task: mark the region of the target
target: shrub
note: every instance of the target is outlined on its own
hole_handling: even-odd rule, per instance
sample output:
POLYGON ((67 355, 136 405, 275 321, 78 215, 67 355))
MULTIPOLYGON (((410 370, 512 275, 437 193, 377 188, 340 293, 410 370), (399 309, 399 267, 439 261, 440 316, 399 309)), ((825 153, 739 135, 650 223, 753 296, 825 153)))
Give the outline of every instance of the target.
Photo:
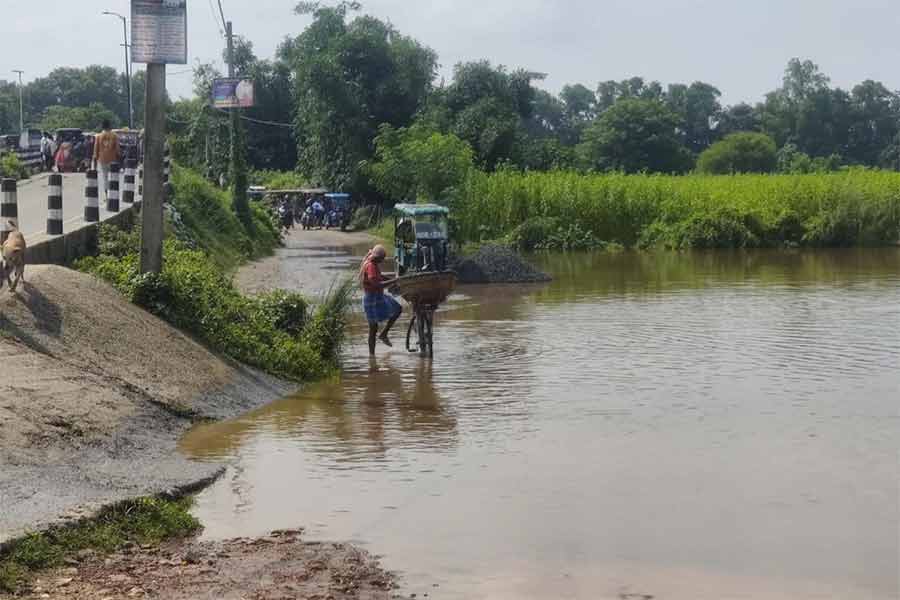
POLYGON ((550 217, 536 217, 527 220, 512 231, 507 238, 508 244, 520 250, 531 251, 542 247, 552 235, 556 233, 560 226, 558 219, 550 217))
POLYGON ((351 228, 355 230, 363 230, 367 229, 373 225, 377 217, 378 207, 373 205, 369 205, 357 208, 351 221, 351 228))
POLYGON ((21 161, 15 153, 5 153, 0 158, 0 177, 18 179, 16 180, 26 179, 30 174, 29 170, 21 161))
POLYGON ((249 180, 252 185, 256 185, 263 186, 270 190, 275 190, 298 189, 306 187, 309 183, 306 177, 295 171, 255 170, 249 176, 249 180))
POLYGON ((714 144, 700 154, 697 166, 698 170, 702 173, 721 175, 739 173, 771 173, 777 165, 775 140, 764 134, 748 132, 739 132, 727 136, 722 140, 714 144))
POLYGON ((121 256, 104 255, 83 259, 77 263, 78 268, 108 281, 133 302, 177 327, 194 335, 213 349, 245 363, 280 376, 296 380, 312 380, 328 375, 338 364, 340 347, 349 313, 352 282, 340 286, 317 309, 311 319, 306 300, 297 294, 274 292, 258 298, 245 297, 236 289, 231 281, 205 253, 187 248, 175 240, 167 240, 164 246, 164 266, 161 275, 139 274, 138 252, 131 252, 121 256))

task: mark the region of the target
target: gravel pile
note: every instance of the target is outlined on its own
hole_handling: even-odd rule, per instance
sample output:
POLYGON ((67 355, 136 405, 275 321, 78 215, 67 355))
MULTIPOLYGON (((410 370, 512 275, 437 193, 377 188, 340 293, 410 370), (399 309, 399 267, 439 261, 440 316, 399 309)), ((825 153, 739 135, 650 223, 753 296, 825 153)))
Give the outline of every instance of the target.
POLYGON ((551 280, 550 276, 538 270, 526 262, 515 252, 506 247, 495 245, 484 245, 473 255, 459 259, 454 264, 452 268, 458 273, 460 283, 467 284, 516 283, 529 283, 546 282, 551 280))

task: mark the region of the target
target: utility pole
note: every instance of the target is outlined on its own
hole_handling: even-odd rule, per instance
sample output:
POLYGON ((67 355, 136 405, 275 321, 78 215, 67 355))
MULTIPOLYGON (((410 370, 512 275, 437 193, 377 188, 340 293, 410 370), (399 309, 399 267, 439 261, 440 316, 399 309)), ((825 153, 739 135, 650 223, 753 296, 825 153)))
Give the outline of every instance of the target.
MULTIPOLYGON (((230 148, 231 176, 233 188, 233 203, 236 214, 247 227, 250 222, 249 206, 247 196, 247 181, 246 166, 244 160, 243 138, 241 128, 239 108, 230 108, 230 148)), ((226 30, 228 73, 229 78, 235 78, 235 72, 233 46, 233 30, 231 21, 226 21, 225 26, 226 30)))
POLYGON ((101 14, 105 15, 117 17, 122 20, 124 41, 123 46, 125 50, 125 68, 128 106, 129 128, 134 130, 134 118, 132 90, 131 71, 131 62, 129 56, 129 47, 127 29, 127 20, 125 16, 111 11, 105 11, 101 14))
POLYGON ((166 64, 148 63, 146 74, 145 127, 144 193, 141 210, 142 218, 140 269, 141 273, 161 273, 162 267, 163 219, 164 190, 163 179, 163 161, 165 138, 165 121, 164 104, 166 85, 166 64))
POLYGON ((23 93, 23 89, 22 78, 24 71, 20 70, 13 70, 13 72, 18 74, 18 82, 20 117, 20 134, 24 132, 24 124, 23 93))

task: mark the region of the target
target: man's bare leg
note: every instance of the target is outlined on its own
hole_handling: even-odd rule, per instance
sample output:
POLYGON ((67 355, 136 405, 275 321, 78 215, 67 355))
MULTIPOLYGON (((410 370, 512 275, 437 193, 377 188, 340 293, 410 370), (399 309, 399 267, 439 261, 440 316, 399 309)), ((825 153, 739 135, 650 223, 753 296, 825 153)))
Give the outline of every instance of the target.
POLYGON ((369 334, 368 341, 370 356, 375 356, 375 351, 376 341, 378 330, 378 324, 369 322, 369 334))

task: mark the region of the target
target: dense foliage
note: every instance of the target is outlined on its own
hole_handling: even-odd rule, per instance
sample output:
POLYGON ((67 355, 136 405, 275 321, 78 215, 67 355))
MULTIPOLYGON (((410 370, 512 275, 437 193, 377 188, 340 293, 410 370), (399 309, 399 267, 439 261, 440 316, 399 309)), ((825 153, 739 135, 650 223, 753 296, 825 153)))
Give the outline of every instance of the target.
MULTIPOLYGON (((127 78, 112 67, 93 65, 83 68, 61 67, 25 85, 23 91, 25 126, 36 126, 48 129, 63 127, 81 127, 92 130, 98 114, 111 118, 114 126, 123 127, 128 125, 128 105, 127 78), (73 123, 67 122, 64 118, 72 116, 73 123), (70 109, 82 109, 82 112, 69 112, 70 109)), ((0 134, 18 132, 19 115, 18 90, 16 83, 0 80, 0 134)), ((132 76, 132 94, 136 127, 140 127, 144 116, 145 78, 144 73, 139 71, 132 76)))
POLYGON ((453 134, 441 134, 420 126, 397 130, 385 124, 376 138, 376 160, 368 163, 366 171, 379 191, 387 197, 414 202, 418 199, 426 201, 444 203, 447 194, 461 183, 473 167, 474 154, 470 146, 453 134))
POLYGON ((16 154, 10 152, 0 155, 0 178, 11 178, 19 180, 27 178, 30 174, 27 166, 20 160, 16 154))
POLYGON ((223 272, 229 272, 246 260, 269 255, 279 244, 280 236, 270 214, 259 205, 251 204, 252 217, 250 223, 246 225, 237 218, 230 195, 216 187, 188 169, 176 167, 173 171, 172 180, 175 192, 172 203, 178 215, 179 225, 176 232, 190 247, 202 248, 223 272))
POLYGON ((777 165, 777 150, 774 140, 764 134, 744 132, 729 135, 721 141, 717 142, 701 153, 698 159, 697 168, 699 172, 708 174, 769 173, 774 171, 777 165))
POLYGON ((562 172, 540 173, 500 172, 489 174, 473 171, 453 203, 457 229, 463 241, 509 238, 523 246, 540 247, 546 241, 570 232, 569 237, 632 247, 696 248, 701 247, 752 247, 785 245, 840 246, 895 243, 900 229, 900 174, 856 169, 831 174, 784 176, 748 175, 735 176, 585 175, 562 172))
POLYGON ((314 22, 300 35, 284 44, 279 53, 293 71, 296 92, 294 117, 300 170, 316 181, 337 189, 363 189, 366 185, 359 163, 373 155, 373 142, 380 124, 402 127, 408 125, 427 97, 436 73, 437 58, 434 52, 411 38, 402 35, 390 24, 367 15, 348 20, 347 14, 354 6, 343 3, 336 7, 305 6, 299 9, 313 11, 314 22))
POLYGON ((107 280, 132 301, 177 327, 191 333, 215 350, 251 365, 286 378, 309 381, 327 375, 337 366, 353 289, 351 282, 336 286, 320 305, 312 309, 306 299, 296 294, 275 292, 252 298, 244 296, 233 286, 229 272, 241 261, 270 252, 279 239, 274 225, 261 209, 253 213, 252 231, 248 231, 231 209, 228 196, 198 176, 183 169, 176 169, 173 178, 175 193, 171 223, 174 234, 164 244, 164 269, 159 276, 139 274, 139 230, 128 232, 102 225, 98 256, 81 259, 78 268, 107 280))

